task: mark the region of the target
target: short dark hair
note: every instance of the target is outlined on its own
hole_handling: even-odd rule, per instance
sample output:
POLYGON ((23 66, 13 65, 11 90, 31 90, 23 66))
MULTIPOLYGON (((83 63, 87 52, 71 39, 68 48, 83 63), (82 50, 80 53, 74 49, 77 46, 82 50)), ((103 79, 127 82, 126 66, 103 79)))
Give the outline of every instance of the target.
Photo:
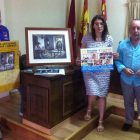
POLYGON ((91 25, 92 37, 95 41, 96 39, 95 29, 93 27, 95 20, 98 19, 102 20, 102 21, 104 24, 104 30, 102 34, 102 40, 105 41, 107 33, 108 34, 109 34, 108 29, 106 22, 106 21, 103 16, 99 15, 95 15, 97 16, 94 16, 91 22, 91 25))
POLYGON ((128 27, 130 27, 133 21, 140 21, 140 19, 133 19, 132 21, 131 19, 130 26, 128 27))

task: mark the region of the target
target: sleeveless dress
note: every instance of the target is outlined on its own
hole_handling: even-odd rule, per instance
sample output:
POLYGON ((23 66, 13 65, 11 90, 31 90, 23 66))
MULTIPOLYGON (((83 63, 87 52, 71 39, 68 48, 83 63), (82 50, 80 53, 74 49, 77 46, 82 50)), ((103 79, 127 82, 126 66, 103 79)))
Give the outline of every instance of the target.
MULTIPOLYGON (((85 84, 86 90, 86 94, 89 95, 95 95, 101 97, 105 97, 107 96, 110 80, 110 71, 95 71, 93 72, 83 72, 83 76, 85 84)), ((85 45, 87 49, 88 48, 105 47, 112 47, 113 45, 113 40, 111 36, 109 35, 107 35, 105 41, 99 42, 94 41, 92 37, 92 35, 93 34, 89 33, 85 35, 82 40, 81 43, 85 45)))

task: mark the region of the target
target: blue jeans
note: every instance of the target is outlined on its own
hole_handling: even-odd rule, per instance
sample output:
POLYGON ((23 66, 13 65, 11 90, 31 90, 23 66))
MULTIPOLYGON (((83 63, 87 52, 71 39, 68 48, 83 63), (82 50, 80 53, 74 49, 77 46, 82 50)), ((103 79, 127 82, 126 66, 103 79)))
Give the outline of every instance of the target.
POLYGON ((22 86, 21 84, 19 89, 18 89, 20 93, 21 97, 20 110, 21 113, 23 113, 23 109, 22 96, 22 86))

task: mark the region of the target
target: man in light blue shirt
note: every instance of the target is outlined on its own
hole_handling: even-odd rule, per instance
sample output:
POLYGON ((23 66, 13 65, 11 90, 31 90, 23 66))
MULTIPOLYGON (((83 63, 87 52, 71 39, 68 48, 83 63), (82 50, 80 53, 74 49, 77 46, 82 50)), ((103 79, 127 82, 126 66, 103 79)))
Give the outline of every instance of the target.
MULTIPOLYGON (((130 34, 130 38, 129 38, 125 40, 120 43, 117 51, 119 54, 119 59, 115 61, 115 63, 119 72, 121 73, 121 84, 124 98, 124 102, 126 113, 125 118, 126 116, 126 123, 123 125, 122 130, 124 131, 128 131, 131 127, 133 123, 134 117, 134 100, 136 96, 138 111, 139 116, 140 114, 140 21, 139 19, 135 19, 131 21, 129 29, 130 34)), ((139 125, 140 127, 140 123, 139 121, 139 125)))

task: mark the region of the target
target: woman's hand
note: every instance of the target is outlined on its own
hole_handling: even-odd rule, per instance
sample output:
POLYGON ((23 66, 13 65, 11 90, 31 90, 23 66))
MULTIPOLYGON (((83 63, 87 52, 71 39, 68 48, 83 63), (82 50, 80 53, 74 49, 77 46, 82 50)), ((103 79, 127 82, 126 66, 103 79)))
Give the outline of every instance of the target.
POLYGON ((76 58, 76 64, 79 66, 81 66, 81 59, 80 58, 76 58))
POLYGON ((119 53, 113 53, 113 59, 115 60, 119 58, 119 53))

